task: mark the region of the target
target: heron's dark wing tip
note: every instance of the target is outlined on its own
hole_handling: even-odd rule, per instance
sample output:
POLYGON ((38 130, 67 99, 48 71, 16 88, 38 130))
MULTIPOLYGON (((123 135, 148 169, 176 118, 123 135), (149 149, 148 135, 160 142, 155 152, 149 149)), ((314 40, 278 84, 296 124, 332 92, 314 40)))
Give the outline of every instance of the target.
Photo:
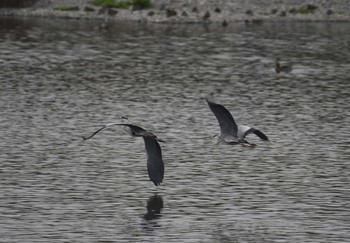
POLYGON ((83 136, 82 137, 83 141, 85 141, 93 137, 96 133, 93 133, 93 134, 87 137, 83 136))
POLYGON ((260 131, 255 129, 253 132, 255 134, 261 139, 264 141, 269 141, 268 137, 263 133, 260 131))
POLYGON ((93 137, 102 130, 106 128, 107 127, 109 126, 107 125, 104 126, 96 131, 92 134, 90 136, 86 137, 83 136, 83 138, 82 136, 83 140, 87 140, 93 137))
POLYGON ((163 181, 164 173, 164 163, 162 159, 161 147, 160 146, 156 138, 148 136, 143 136, 143 138, 145 143, 145 147, 147 155, 147 166, 148 174, 150 179, 154 184, 155 186, 159 186, 162 181, 163 181))
POLYGON ((209 104, 216 104, 207 98, 205 98, 206 102, 209 104))
POLYGON ((156 186, 160 186, 161 182, 162 184, 164 173, 164 167, 162 167, 162 171, 160 172, 151 171, 151 169, 152 168, 148 167, 148 172, 150 179, 154 184, 156 186), (158 174, 159 173, 161 174, 158 174))
POLYGON ((152 182, 153 182, 155 186, 160 186, 162 182, 162 180, 152 180, 152 182))

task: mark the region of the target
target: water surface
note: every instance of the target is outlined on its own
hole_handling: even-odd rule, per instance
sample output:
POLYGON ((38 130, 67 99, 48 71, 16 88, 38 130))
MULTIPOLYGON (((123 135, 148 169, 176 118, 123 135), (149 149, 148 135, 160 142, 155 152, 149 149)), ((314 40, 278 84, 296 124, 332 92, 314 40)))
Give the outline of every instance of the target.
POLYGON ((98 29, 98 23, 69 20, 27 19, 0 19, 0 130, 1 134, 0 147, 0 229, 1 241, 8 242, 301 242, 347 242, 350 237, 349 179, 350 65, 350 30, 347 23, 274 23, 259 25, 232 24, 225 29, 218 25, 150 25, 117 23, 106 29, 98 29), (128 116, 131 122, 151 131, 167 142, 161 144, 166 168, 164 183, 158 189, 148 180, 143 139, 128 136, 120 127, 110 127, 86 142, 81 139, 105 124, 119 121, 120 116, 128 116), (238 123, 253 126, 264 132, 272 141, 268 145, 251 135, 247 139, 259 145, 254 148, 238 146, 218 145, 209 137, 219 133, 218 123, 205 102, 206 97, 224 105, 230 110, 238 123), (294 66, 290 74, 276 74, 273 67, 276 57, 294 66), (159 213, 147 212, 152 208, 159 213))

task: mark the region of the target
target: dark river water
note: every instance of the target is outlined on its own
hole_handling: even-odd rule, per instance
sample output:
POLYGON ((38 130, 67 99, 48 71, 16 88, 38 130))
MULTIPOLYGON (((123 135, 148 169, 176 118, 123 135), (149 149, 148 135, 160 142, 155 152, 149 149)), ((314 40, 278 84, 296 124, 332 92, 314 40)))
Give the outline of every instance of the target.
POLYGON ((1 19, 0 24, 0 231, 0 242, 270 242, 350 242, 350 32, 349 23, 266 23, 259 25, 232 24, 225 29, 218 25, 162 25, 113 23, 106 29, 99 29, 96 22, 52 19, 1 19), (161 187, 155 187, 148 177, 143 139, 129 136, 121 127, 110 127, 86 142, 81 139, 105 124, 119 122, 121 116, 127 116, 131 122, 151 131, 166 142, 161 144, 165 166, 165 177, 161 187), (208 98, 227 107, 238 123, 253 126, 264 132, 272 142, 266 144, 251 134, 247 139, 257 144, 255 148, 218 144, 212 137, 220 132, 217 120, 209 108, 204 98, 208 98), (293 72, 276 74, 274 67, 276 58, 293 66, 293 72))

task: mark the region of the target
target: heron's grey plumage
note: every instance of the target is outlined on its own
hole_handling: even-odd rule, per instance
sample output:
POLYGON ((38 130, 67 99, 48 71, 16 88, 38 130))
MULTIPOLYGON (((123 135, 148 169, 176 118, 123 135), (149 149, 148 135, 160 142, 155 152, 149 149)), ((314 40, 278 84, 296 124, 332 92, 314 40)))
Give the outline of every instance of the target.
POLYGON ((208 100, 206 99, 207 102, 212 112, 213 112, 219 123, 221 133, 219 139, 231 144, 238 143, 249 143, 244 139, 248 134, 253 133, 261 139, 265 141, 269 141, 266 135, 260 131, 252 127, 247 126, 243 125, 237 125, 232 115, 224 106, 208 100))
POLYGON ((121 126, 125 126, 129 128, 129 135, 137 137, 142 137, 144 140, 147 157, 147 164, 148 174, 151 181, 158 187, 163 180, 164 174, 164 164, 162 159, 162 155, 161 148, 158 141, 165 142, 157 138, 153 133, 149 132, 142 128, 138 126, 130 124, 116 123, 111 123, 104 126, 96 131, 88 137, 83 137, 84 140, 88 140, 94 136, 99 132, 108 127, 116 125, 121 126))
POLYGON ((223 140, 226 137, 232 136, 233 138, 237 138, 237 136, 238 128, 236 123, 230 112, 223 106, 219 104, 213 102, 206 99, 207 103, 208 103, 209 107, 214 114, 217 119, 219 123, 221 134, 220 136, 223 140))

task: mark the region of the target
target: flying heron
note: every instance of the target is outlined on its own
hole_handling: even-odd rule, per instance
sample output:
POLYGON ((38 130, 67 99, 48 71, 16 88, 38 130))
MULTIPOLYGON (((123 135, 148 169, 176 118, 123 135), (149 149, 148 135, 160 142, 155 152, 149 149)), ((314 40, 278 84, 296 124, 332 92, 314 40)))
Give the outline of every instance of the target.
POLYGON ((257 136, 264 141, 269 141, 268 137, 263 133, 255 128, 243 125, 237 125, 234 119, 229 111, 222 105, 213 102, 206 99, 207 103, 208 103, 209 107, 216 117, 219 123, 221 133, 219 137, 219 141, 222 141, 228 144, 239 144, 237 143, 243 144, 254 145, 245 140, 245 138, 248 134, 253 133, 257 136))
POLYGON ((104 126, 96 131, 88 137, 83 137, 84 140, 88 140, 94 136, 99 132, 108 127, 116 125, 120 126, 124 126, 128 128, 130 135, 136 137, 142 137, 145 144, 145 148, 147 156, 147 164, 148 174, 150 179, 156 186, 160 185, 163 179, 164 175, 164 164, 162 159, 162 155, 161 148, 158 142, 165 142, 162 140, 157 138, 153 133, 149 132, 142 128, 138 126, 130 124, 122 123, 111 123, 104 126))

